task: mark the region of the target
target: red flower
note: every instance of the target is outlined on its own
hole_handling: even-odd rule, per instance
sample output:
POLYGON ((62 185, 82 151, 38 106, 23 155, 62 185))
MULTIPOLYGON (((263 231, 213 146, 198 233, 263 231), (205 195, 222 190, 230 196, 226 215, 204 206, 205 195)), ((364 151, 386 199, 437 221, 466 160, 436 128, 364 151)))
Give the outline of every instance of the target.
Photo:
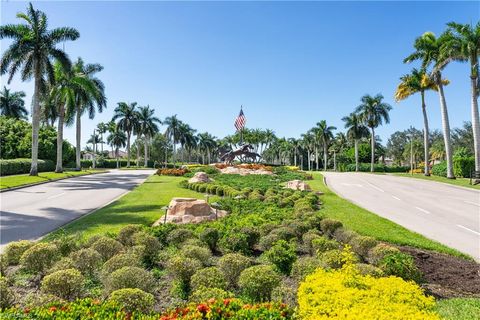
POLYGON ((28 314, 30 312, 30 308, 25 308, 24 311, 24 313, 28 314))
POLYGON ((49 311, 53 312, 57 310, 58 309, 54 306, 53 306, 49 308, 49 311))
POLYGON ((225 299, 223 300, 224 306, 228 306, 232 300, 230 299, 225 299))
POLYGON ((199 304, 197 307, 197 310, 203 314, 206 314, 210 309, 207 305, 203 304, 199 304))

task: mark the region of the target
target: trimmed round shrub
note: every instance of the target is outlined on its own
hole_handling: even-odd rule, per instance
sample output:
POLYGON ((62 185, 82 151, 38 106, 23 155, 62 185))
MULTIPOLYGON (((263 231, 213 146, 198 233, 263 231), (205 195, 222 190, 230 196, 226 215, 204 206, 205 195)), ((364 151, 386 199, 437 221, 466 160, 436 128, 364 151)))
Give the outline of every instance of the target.
POLYGON ((217 243, 220 237, 219 231, 215 228, 206 228, 201 232, 199 237, 201 241, 202 241, 207 244, 211 251, 214 252, 217 250, 217 243))
POLYGON ((245 254, 250 254, 250 248, 248 238, 249 237, 245 234, 237 232, 230 232, 221 239, 219 244, 220 250, 224 253, 235 252, 239 252, 245 254))
POLYGON ((220 300, 231 298, 235 297, 234 296, 231 292, 226 291, 222 289, 216 288, 211 288, 199 287, 199 289, 194 291, 191 295, 189 299, 189 301, 196 303, 201 303, 207 301, 211 299, 220 300))
POLYGON ((287 225, 294 233, 298 240, 301 240, 304 233, 305 234, 310 228, 310 227, 308 223, 304 221, 297 219, 289 222, 287 225))
POLYGON ((126 253, 124 254, 119 254, 114 256, 104 263, 102 268, 104 273, 109 274, 121 268, 129 266, 137 267, 141 267, 141 264, 137 255, 126 253))
POLYGON ((178 280, 189 284, 191 278, 196 272, 202 268, 202 264, 199 260, 191 258, 180 256, 176 256, 178 257, 174 257, 168 261, 167 266, 168 271, 178 280))
POLYGON ((133 241, 132 236, 136 233, 142 230, 142 227, 139 225, 127 225, 120 230, 117 236, 117 240, 124 245, 128 246, 132 246, 133 245, 133 241))
POLYGON ((105 288, 107 292, 113 292, 113 291, 125 288, 138 288, 146 292, 152 292, 155 285, 155 281, 153 275, 149 272, 142 268, 136 267, 127 266, 119 269, 111 273, 106 279, 105 288))
POLYGON ((271 300, 272 290, 280 284, 280 276, 276 272, 273 266, 267 265, 259 265, 257 266, 253 266, 246 269, 240 275, 238 283, 242 293, 246 298, 253 302, 262 302, 271 300))
POLYGON ((91 248, 97 251, 102 257, 104 261, 108 260, 109 259, 123 250, 123 245, 119 242, 111 238, 107 237, 102 237, 104 238, 99 239, 92 244, 91 248))
POLYGON ((191 287, 194 291, 199 289, 202 287, 209 288, 213 288, 226 289, 226 282, 223 273, 216 267, 209 267, 207 268, 201 269, 196 272, 193 275, 191 279, 191 287))
POLYGON ((208 248, 196 246, 194 245, 186 245, 181 248, 181 254, 186 257, 189 258, 195 259, 199 261, 205 266, 209 265, 212 254, 208 248))
POLYGON ((329 237, 333 236, 334 232, 339 228, 343 226, 341 222, 337 220, 328 218, 324 218, 320 223, 320 227, 323 233, 329 236, 329 237))
POLYGON ((14 293, 8 286, 8 284, 6 278, 2 277, 0 277, 0 310, 12 307, 15 302, 15 297, 14 293))
POLYGON ((354 231, 345 229, 343 228, 339 228, 337 229, 336 229, 333 235, 333 238, 340 242, 345 244, 350 242, 352 238, 359 236, 359 234, 354 231))
POLYGON ((248 194, 248 199, 251 200, 255 200, 262 201, 264 198, 262 194, 261 194, 259 190, 254 190, 248 194))
POLYGON ((249 258, 237 253, 231 253, 225 255, 219 259, 218 263, 218 267, 223 274, 229 286, 229 287, 233 288, 237 286, 238 279, 242 271, 251 266, 251 261, 249 258))
POLYGON ((356 265, 356 266, 361 275, 370 275, 374 277, 380 277, 384 275, 383 271, 379 268, 372 265, 363 263, 360 263, 356 265))
POLYGON ((378 241, 372 237, 366 236, 357 236, 359 237, 354 237, 350 240, 349 244, 351 245, 353 252, 354 252, 360 256, 366 258, 369 251, 378 244, 378 241))
POLYGON ((323 236, 313 240, 311 244, 313 252, 314 252, 318 255, 330 250, 339 249, 340 247, 340 243, 339 243, 335 240, 330 240, 323 236))
POLYGON ((322 214, 317 212, 310 212, 300 215, 296 215, 297 218, 301 219, 307 223, 309 225, 310 229, 313 229, 320 230, 320 226, 321 222, 324 218, 322 214))
POLYGON ((37 243, 25 251, 20 258, 20 262, 23 267, 27 270, 33 273, 42 273, 52 266, 59 256, 57 247, 55 245, 47 243, 37 243))
POLYGON ((338 269, 342 267, 344 263, 343 259, 342 258, 342 251, 338 249, 333 249, 335 250, 330 250, 323 253, 319 256, 321 263, 323 268, 328 269, 338 269))
POLYGON ((292 269, 291 274, 293 278, 299 281, 303 281, 306 276, 314 272, 318 268, 322 266, 321 262, 318 258, 314 257, 301 257, 292 265, 292 269))
POLYGON ((377 266, 384 257, 390 254, 398 253, 401 251, 395 247, 392 246, 384 243, 379 243, 373 248, 368 252, 368 256, 367 259, 370 263, 377 266))
POLYGON ((5 275, 6 271, 8 267, 7 259, 6 258, 4 254, 0 254, 0 276, 5 275))
POLYGON ((283 284, 282 284, 272 289, 271 300, 274 302, 283 303, 287 305, 294 306, 297 304, 297 290, 296 286, 292 287, 291 285, 283 284))
POLYGON ((76 234, 70 235, 63 233, 62 234, 58 236, 54 239, 52 243, 56 245, 59 251, 60 255, 65 256, 69 255, 72 252, 78 249, 79 247, 79 243, 81 239, 80 234, 76 234))
POLYGON ((302 242, 307 252, 311 255, 312 255, 316 252, 315 251, 312 245, 312 241, 321 237, 317 231, 313 230, 309 231, 302 236, 302 242))
POLYGON ((112 292, 109 298, 109 300, 123 307, 126 311, 130 313, 135 311, 143 313, 148 313, 152 311, 155 301, 154 296, 150 293, 149 293, 137 288, 125 288, 123 289, 119 289, 112 292))
POLYGON ((84 274, 91 275, 96 272, 101 265, 103 260, 101 255, 96 250, 89 248, 86 248, 73 252, 70 256, 74 264, 74 266, 84 274))
POLYGON ((156 259, 162 247, 161 244, 157 238, 145 232, 138 232, 132 236, 134 245, 139 246, 145 246, 142 255, 143 261, 149 265, 151 265, 156 259))
POLYGON ((32 247, 35 243, 31 241, 25 240, 21 240, 19 241, 11 242, 6 246, 3 254, 8 265, 15 265, 19 264, 20 260, 21 257, 26 250, 32 247))
POLYGON ((84 282, 85 280, 80 271, 72 268, 73 269, 60 270, 53 273, 49 275, 45 276, 41 283, 41 290, 46 293, 52 294, 63 299, 68 300, 73 300, 80 297, 82 295, 84 288, 84 282))
MULTIPOLYGON (((254 227, 242 227, 238 232, 242 234, 246 235, 246 239, 249 250, 252 251, 254 247, 258 242, 260 238, 260 233, 258 229, 254 227)), ((236 232, 236 229, 231 232, 236 232)))
POLYGON ((53 266, 49 269, 47 273, 49 274, 53 273, 57 271, 75 268, 75 265, 72 259, 68 257, 63 257, 63 258, 53 264, 53 266))
POLYGON ((293 264, 297 258, 295 250, 295 247, 291 244, 284 240, 279 240, 267 251, 264 254, 268 261, 269 261, 278 268, 279 271, 286 275, 289 275, 293 264))
POLYGON ((167 242, 169 245, 173 245, 179 247, 185 240, 195 238, 194 234, 191 230, 180 228, 172 230, 168 235, 167 238, 167 242))
POLYGON ((379 267, 385 275, 392 275, 400 277, 406 280, 412 280, 416 282, 422 282, 422 274, 418 269, 415 264, 414 258, 410 255, 402 252, 386 255, 380 262, 379 267))
POLYGON ((294 213, 297 214, 302 214, 314 211, 315 210, 311 203, 307 200, 305 199, 301 199, 294 202, 294 213))
POLYGON ((296 237, 295 232, 291 229, 293 228, 285 227, 278 227, 280 228, 273 229, 269 234, 265 236, 260 238, 259 245, 260 249, 264 251, 265 251, 271 248, 274 243, 280 240, 283 240, 288 241, 296 237))

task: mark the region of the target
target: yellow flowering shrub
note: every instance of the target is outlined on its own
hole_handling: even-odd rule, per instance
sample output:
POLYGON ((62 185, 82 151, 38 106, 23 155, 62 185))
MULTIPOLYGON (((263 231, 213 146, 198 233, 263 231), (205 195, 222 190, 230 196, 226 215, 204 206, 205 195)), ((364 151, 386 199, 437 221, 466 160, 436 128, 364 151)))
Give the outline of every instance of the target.
POLYGON ((369 275, 361 275, 354 263, 355 259, 350 249, 347 245, 341 255, 345 265, 339 270, 326 271, 320 268, 314 273, 306 277, 299 287, 298 294, 299 314, 302 319, 309 320, 332 319, 358 319, 393 320, 397 319, 408 320, 439 320, 439 316, 433 311, 435 304, 434 298, 425 296, 421 288, 413 282, 407 282, 400 278, 394 276, 379 278, 375 278, 369 275))

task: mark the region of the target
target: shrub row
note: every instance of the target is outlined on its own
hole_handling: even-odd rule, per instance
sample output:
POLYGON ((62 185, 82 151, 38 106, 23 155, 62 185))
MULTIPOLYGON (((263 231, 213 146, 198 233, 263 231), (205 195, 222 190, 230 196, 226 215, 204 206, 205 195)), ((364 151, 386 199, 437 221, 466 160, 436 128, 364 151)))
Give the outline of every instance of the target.
MULTIPOLYGON (((475 167, 475 161, 474 157, 461 157, 455 156, 457 157, 453 157, 453 170, 454 176, 459 177, 470 178, 470 176, 475 167)), ((444 161, 438 164, 437 164, 432 167, 432 174, 437 176, 446 177, 447 175, 447 166, 446 161, 444 161)))
MULTIPOLYGON (((382 164, 374 164, 374 172, 407 172, 410 168, 406 166, 389 166, 382 164)), ((371 168, 371 164, 369 163, 359 163, 359 171, 362 172, 370 172, 371 168)), ((356 170, 356 166, 353 162, 353 164, 348 164, 344 166, 345 171, 354 171, 356 170)))
MULTIPOLYGON (((31 168, 31 159, 19 158, 21 159, 0 159, 0 176, 29 173, 31 168)), ((53 161, 49 160, 42 160, 38 159, 38 172, 44 172, 51 171, 55 170, 55 165, 53 161)))

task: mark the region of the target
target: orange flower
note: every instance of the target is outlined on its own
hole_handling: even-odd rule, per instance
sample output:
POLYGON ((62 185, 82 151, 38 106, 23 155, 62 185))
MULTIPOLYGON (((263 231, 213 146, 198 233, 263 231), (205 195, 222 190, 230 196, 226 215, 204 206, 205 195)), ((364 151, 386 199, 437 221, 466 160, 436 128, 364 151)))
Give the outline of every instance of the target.
POLYGON ((57 310, 58 309, 54 306, 53 306, 49 308, 49 311, 53 312, 57 310))
POLYGON ((100 300, 96 299, 92 301, 92 304, 95 305, 99 305, 101 303, 100 300))
POLYGON ((197 310, 203 314, 206 314, 210 309, 207 305, 203 304, 199 304, 197 307, 197 310))
POLYGON ((30 312, 30 308, 25 308, 24 311, 24 313, 28 314, 30 312))
POLYGON ((227 298, 228 299, 225 299, 223 300, 224 306, 228 306, 232 300, 227 298))
POLYGON ((215 298, 212 298, 208 300, 208 303, 213 304, 217 301, 216 300, 215 298))

